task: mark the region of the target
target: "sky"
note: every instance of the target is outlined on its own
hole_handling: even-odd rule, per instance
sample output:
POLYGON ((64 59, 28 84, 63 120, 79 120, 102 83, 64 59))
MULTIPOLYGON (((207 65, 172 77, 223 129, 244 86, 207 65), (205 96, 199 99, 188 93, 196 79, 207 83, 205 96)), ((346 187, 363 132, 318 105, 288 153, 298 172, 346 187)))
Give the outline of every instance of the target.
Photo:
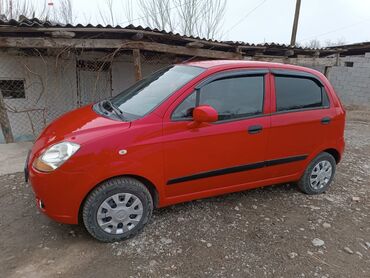
MULTIPOLYGON (((323 45, 329 40, 333 42, 340 40, 346 43, 353 43, 366 41, 370 41, 370 0, 302 0, 300 16, 297 37, 297 42, 303 45, 314 39, 320 40, 323 45)), ((226 10, 222 28, 224 34, 221 40, 243 41, 251 43, 255 43, 272 42, 289 44, 294 14, 296 0, 227 0, 226 10)), ((75 18, 75 23, 81 22, 84 23, 88 21, 94 24, 101 23, 99 12, 99 6, 102 11, 107 0, 73 0, 73 10, 75 18)), ((142 17, 138 7, 137 0, 117 0, 113 0, 116 14, 119 18, 118 23, 124 26, 128 24, 123 12, 124 2, 129 1, 133 4, 133 19, 142 17)), ((139 19, 132 21, 134 25, 143 25, 144 21, 139 19)), ((46 0, 49 1, 58 2, 58 0, 46 0)), ((44 0, 33 0, 35 1, 44 2, 44 0)))

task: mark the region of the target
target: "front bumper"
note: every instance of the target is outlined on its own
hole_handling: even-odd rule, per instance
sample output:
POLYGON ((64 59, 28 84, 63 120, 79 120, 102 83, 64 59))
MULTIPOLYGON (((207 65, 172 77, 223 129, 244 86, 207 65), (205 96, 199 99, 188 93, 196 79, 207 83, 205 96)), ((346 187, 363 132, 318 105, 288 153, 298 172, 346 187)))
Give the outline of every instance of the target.
POLYGON ((57 222, 69 224, 78 224, 79 218, 79 209, 86 195, 90 190, 92 182, 90 179, 90 175, 82 172, 70 172, 59 169, 51 173, 45 173, 39 172, 32 167, 28 160, 24 171, 25 175, 25 178, 32 187, 35 194, 36 203, 38 208, 49 217, 57 222))

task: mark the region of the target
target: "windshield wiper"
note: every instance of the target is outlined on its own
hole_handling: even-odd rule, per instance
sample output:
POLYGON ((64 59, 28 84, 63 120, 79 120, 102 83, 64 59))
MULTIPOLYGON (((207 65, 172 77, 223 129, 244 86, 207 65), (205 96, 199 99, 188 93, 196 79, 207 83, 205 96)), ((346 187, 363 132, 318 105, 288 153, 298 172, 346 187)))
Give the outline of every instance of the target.
POLYGON ((117 107, 109 100, 103 100, 101 106, 106 110, 110 112, 115 112, 115 113, 118 117, 124 121, 126 120, 124 116, 123 117, 123 112, 117 107))

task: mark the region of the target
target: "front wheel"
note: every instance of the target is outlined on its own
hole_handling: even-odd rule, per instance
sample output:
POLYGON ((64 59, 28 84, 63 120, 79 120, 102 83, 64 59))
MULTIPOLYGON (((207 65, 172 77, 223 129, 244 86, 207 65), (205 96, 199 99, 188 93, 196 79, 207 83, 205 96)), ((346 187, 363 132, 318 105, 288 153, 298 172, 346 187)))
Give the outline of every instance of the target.
POLYGON ((312 195, 318 194, 322 193, 326 191, 330 185, 334 176, 336 168, 336 162, 333 156, 326 152, 322 152, 315 158, 311 162, 306 169, 303 175, 299 181, 298 186, 300 190, 307 194, 312 195))
POLYGON ((114 178, 103 183, 91 192, 84 203, 82 216, 84 224, 88 232, 95 238, 104 242, 111 242, 123 240, 131 237, 135 235, 143 228, 150 218, 153 210, 153 200, 146 186, 136 179, 122 177, 124 178, 114 178))

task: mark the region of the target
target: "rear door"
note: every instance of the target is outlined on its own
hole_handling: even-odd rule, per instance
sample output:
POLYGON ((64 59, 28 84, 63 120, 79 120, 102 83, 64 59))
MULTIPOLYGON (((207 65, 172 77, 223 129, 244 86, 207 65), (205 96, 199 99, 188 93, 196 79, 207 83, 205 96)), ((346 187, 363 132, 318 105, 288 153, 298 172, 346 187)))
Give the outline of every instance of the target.
POLYGON ((332 117, 334 117, 325 88, 319 79, 313 75, 296 71, 274 70, 271 78, 272 88, 272 108, 270 136, 267 152, 267 163, 270 177, 282 177, 296 174, 302 171, 308 156, 319 149, 322 144, 328 139, 328 130, 332 117))
POLYGON ((264 110, 264 104, 267 100, 265 77, 267 70, 258 72, 239 71, 233 75, 217 75, 200 89, 198 104, 208 104, 219 112, 219 121, 211 124, 193 125, 191 109, 196 106, 197 98, 193 88, 183 95, 182 100, 177 102, 170 110, 168 118, 164 120, 164 141, 165 175, 167 180, 166 193, 167 197, 172 197, 199 192, 219 191, 231 186, 243 184, 254 181, 264 179, 263 163, 267 144, 267 137, 270 121, 264 110))

